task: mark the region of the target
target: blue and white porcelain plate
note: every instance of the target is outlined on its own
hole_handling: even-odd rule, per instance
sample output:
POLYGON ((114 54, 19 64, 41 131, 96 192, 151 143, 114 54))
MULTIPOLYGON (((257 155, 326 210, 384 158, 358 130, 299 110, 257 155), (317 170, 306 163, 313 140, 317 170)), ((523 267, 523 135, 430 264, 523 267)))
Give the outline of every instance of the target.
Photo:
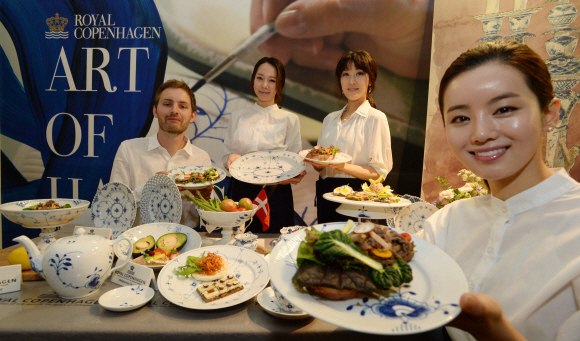
POLYGON ((110 182, 99 189, 93 199, 91 206, 91 219, 94 227, 101 228, 108 228, 112 229, 114 239, 132 226, 135 219, 137 210, 136 205, 136 201, 133 192, 125 184, 118 182, 110 182))
POLYGON ((295 153, 284 151, 271 150, 273 151, 261 151, 247 154, 239 158, 231 164, 229 171, 232 176, 238 180, 248 183, 260 185, 267 184, 271 184, 290 179, 300 174, 305 168, 305 164, 302 157, 295 153))
POLYGON ((139 285, 135 285, 131 286, 126 286, 110 290, 101 296, 98 301, 99 305, 107 310, 116 311, 130 311, 142 307, 154 297, 155 292, 152 288, 139 285))
MULTIPOLYGON (((197 232, 190 227, 184 225, 173 223, 162 222, 160 223, 152 223, 140 225, 130 229, 121 234, 121 237, 127 237, 134 244, 141 239, 148 236, 152 236, 156 243, 161 236, 170 233, 182 233, 187 236, 187 240, 178 253, 183 253, 200 247, 202 242, 201 237, 198 232, 197 232)), ((129 257, 133 258, 131 251, 125 243, 118 243, 114 245, 115 254, 116 254, 121 258, 129 257)), ((150 268, 155 269, 160 269, 165 265, 153 265, 155 266, 145 265, 150 268)))
POLYGON ((426 202, 416 202, 407 207, 403 208, 395 217, 394 220, 395 228, 401 230, 410 234, 414 234, 416 235, 423 230, 423 222, 438 210, 436 206, 426 202))
POLYGON ((210 310, 228 307, 242 303, 254 297, 263 290, 269 281, 268 265, 262 255, 244 248, 224 245, 225 246, 210 246, 193 250, 182 254, 170 262, 160 271, 157 281, 160 292, 165 298, 176 305, 191 309, 210 310), (229 265, 228 275, 233 275, 243 284, 244 289, 238 292, 212 302, 206 303, 195 289, 204 282, 178 275, 174 271, 177 267, 185 265, 188 256, 195 256, 199 257, 205 252, 211 252, 217 254, 226 259, 229 265))
POLYGON ((159 222, 163 222, 180 223, 182 212, 182 202, 179 191, 174 181, 164 174, 156 174, 147 181, 143 188, 140 204, 140 211, 141 223, 144 224, 159 222))
MULTIPOLYGON (((358 298, 345 301, 334 301, 324 300, 306 293, 298 292, 292 284, 292 278, 297 270, 296 259, 299 243, 305 239, 305 230, 300 230, 285 236, 284 240, 276 244, 269 258, 269 266, 272 285, 276 287, 290 303, 314 317, 335 325, 360 332, 385 335, 404 335, 420 333, 445 325, 454 319, 460 312, 459 304, 460 296, 468 290, 467 280, 458 264, 440 249, 420 238, 413 237, 416 254, 409 264, 413 270, 413 281, 398 288, 391 295, 378 298, 358 298)), ((315 225, 318 230, 327 231, 343 228, 345 222, 315 225)))
POLYGON ((224 170, 216 167, 206 166, 183 166, 172 169, 168 171, 169 177, 175 181, 175 179, 179 174, 196 172, 201 173, 210 168, 214 168, 219 175, 219 177, 217 180, 200 183, 194 183, 180 184, 179 186, 185 189, 194 189, 205 188, 211 184, 215 184, 220 182, 226 178, 226 174, 224 170))

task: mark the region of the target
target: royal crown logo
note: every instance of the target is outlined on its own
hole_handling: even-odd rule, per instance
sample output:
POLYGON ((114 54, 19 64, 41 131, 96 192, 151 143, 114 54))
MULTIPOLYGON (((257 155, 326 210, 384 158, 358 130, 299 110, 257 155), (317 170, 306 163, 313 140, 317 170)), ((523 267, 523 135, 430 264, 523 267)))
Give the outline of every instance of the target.
POLYGON ((56 13, 55 17, 50 17, 46 19, 46 23, 48 26, 50 31, 45 33, 45 38, 50 39, 64 39, 68 38, 68 31, 63 31, 68 23, 68 19, 65 17, 60 17, 58 13, 56 13))

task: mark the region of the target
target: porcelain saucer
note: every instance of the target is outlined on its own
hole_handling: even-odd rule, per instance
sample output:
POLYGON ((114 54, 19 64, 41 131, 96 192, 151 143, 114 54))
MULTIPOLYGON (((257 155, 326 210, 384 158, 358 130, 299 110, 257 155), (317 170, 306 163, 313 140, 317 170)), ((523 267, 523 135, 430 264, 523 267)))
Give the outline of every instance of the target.
POLYGON ((100 306, 108 310, 115 311, 130 311, 142 307, 152 299, 155 293, 155 291, 150 287, 146 287, 138 285, 132 286, 125 286, 108 291, 99 298, 98 302, 100 306))
POLYGON ((293 320, 296 319, 303 319, 311 316, 302 311, 294 313, 290 313, 282 311, 278 306, 276 302, 276 297, 273 288, 267 286, 261 293, 257 295, 257 301, 262 308, 268 313, 276 317, 293 320))

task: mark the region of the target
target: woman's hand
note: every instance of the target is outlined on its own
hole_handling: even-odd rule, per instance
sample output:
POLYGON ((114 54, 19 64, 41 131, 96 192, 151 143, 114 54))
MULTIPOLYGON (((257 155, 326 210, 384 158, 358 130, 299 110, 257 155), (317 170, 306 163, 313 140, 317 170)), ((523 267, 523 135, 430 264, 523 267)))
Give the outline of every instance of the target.
POLYGON ((226 167, 229 171, 229 169, 232 163, 236 160, 242 156, 238 154, 230 154, 226 162, 226 167))
POLYGON ((483 294, 475 294, 467 293, 462 295, 460 302, 460 306, 462 311, 458 317, 447 325, 461 329, 470 333, 479 341, 489 340, 522 341, 525 339, 506 318, 503 314, 501 306, 497 300, 490 296, 483 294))
POLYGON ((316 171, 320 172, 324 167, 329 167, 327 166, 329 165, 325 164, 316 163, 306 159, 304 159, 304 162, 313 166, 316 171))
POLYGON ((290 179, 285 180, 277 183, 278 185, 293 184, 297 184, 301 182, 302 178, 306 175, 306 171, 302 171, 300 174, 290 179))

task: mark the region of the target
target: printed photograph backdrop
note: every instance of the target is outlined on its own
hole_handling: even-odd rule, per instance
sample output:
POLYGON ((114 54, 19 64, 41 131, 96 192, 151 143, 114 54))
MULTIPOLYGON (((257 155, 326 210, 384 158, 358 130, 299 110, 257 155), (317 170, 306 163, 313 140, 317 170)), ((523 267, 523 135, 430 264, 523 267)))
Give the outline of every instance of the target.
POLYGON ((429 202, 436 201, 442 188, 435 178, 443 176, 457 189, 466 183, 456 174, 464 167, 454 156, 448 146, 438 106, 438 96, 439 82, 447 67, 463 52, 485 42, 499 39, 512 40, 527 44, 545 60, 551 73, 556 97, 561 99, 562 107, 558 124, 555 130, 546 134, 546 148, 545 163, 550 167, 564 167, 576 180, 580 180, 580 166, 578 160, 580 145, 580 108, 576 105, 580 97, 577 86, 580 80, 580 52, 576 49, 580 26, 580 22, 577 18, 580 0, 479 0, 475 1, 453 0, 436 0, 434 8, 432 60, 431 60, 424 171, 423 176, 422 197, 429 202))
MULTIPOLYGON (((99 0, 36 0, 24 1, 0 0, 0 68, 3 79, 0 88, 1 203, 37 198, 78 198, 92 201, 97 189, 108 182, 113 160, 119 145, 123 140, 156 134, 158 127, 150 108, 155 90, 165 80, 176 77, 192 85, 250 35, 256 6, 265 6, 266 0, 111 1, 99 0)), ((383 61, 389 59, 377 47, 400 34, 415 30, 405 22, 377 33, 372 27, 387 26, 384 2, 380 0, 347 1, 352 15, 340 32, 318 37, 319 48, 342 51, 362 49, 370 51, 379 63, 379 76, 374 96, 378 109, 386 113, 391 130, 394 166, 386 181, 398 194, 420 194, 425 134, 432 13, 432 1, 425 0, 416 21, 428 28, 418 36, 420 49, 400 51, 417 60, 413 71, 402 73, 401 69, 383 61), (356 16, 374 21, 371 26, 356 16)), ((250 52, 213 81, 196 92, 198 116, 186 133, 192 143, 209 152, 215 166, 222 168, 223 137, 231 112, 253 105, 254 99, 248 91, 253 64, 265 54, 257 50, 250 52)), ((346 103, 339 93, 332 68, 337 59, 315 61, 324 67, 300 59, 300 53, 292 51, 292 57, 283 49, 268 54, 286 60, 286 87, 282 107, 300 115, 304 150, 316 143, 325 115, 343 107, 346 103)), ((308 224, 315 223, 314 184, 318 175, 309 165, 307 176, 299 186, 293 186, 296 212, 308 224)), ((2 217, 1 247, 13 245, 12 239, 22 234, 37 237, 40 230, 25 229, 2 217)), ((88 211, 72 224, 90 226, 92 220, 88 211)), ((280 10, 294 1, 275 0, 280 10)), ((308 2, 320 6, 323 1, 308 2)))

